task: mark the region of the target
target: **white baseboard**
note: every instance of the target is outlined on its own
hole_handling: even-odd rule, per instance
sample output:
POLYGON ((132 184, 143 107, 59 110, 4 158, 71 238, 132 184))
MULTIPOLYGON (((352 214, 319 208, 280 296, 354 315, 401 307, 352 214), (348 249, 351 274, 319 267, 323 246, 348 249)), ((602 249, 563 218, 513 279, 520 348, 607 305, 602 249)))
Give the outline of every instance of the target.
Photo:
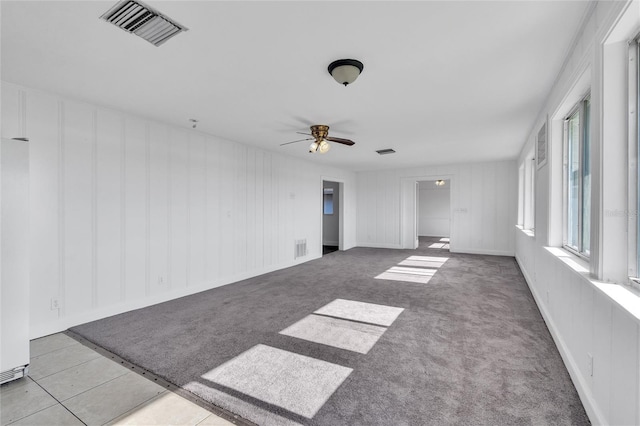
POLYGON ((141 299, 127 301, 90 311, 71 315, 61 318, 57 321, 49 322, 30 326, 30 339, 33 339, 64 331, 71 327, 130 311, 165 302, 243 280, 310 261, 321 257, 322 256, 304 257, 284 264, 263 268, 231 276, 214 282, 208 282, 172 290, 152 296, 141 299))
POLYGON ((608 424, 605 419, 595 400, 590 388, 585 378, 581 373, 573 357, 558 330, 544 303, 538 293, 528 272, 516 253, 515 257, 530 290, 543 317, 553 339, 559 351, 565 365, 575 386, 581 401, 590 420, 593 425, 604 425, 608 424))
POLYGON ((513 257, 515 252, 503 250, 491 250, 468 248, 450 247, 450 252, 454 253, 469 254, 493 255, 496 256, 509 256, 513 257))
POLYGON ((370 248, 383 248, 396 249, 400 249, 402 248, 400 244, 396 244, 376 243, 359 243, 355 246, 359 247, 370 248))

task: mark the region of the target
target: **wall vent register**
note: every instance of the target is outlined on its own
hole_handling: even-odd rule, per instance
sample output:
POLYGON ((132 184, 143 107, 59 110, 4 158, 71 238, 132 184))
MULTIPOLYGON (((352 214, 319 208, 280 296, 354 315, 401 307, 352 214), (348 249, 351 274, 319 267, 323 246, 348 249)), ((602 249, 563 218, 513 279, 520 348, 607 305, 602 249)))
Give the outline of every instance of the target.
POLYGON ((379 155, 383 155, 395 153, 396 151, 392 149, 381 149, 376 151, 379 155))
POLYGON ((160 46, 168 40, 181 32, 189 30, 188 29, 141 2, 132 0, 125 0, 118 3, 100 17, 102 19, 128 32, 139 36, 156 46, 160 46))

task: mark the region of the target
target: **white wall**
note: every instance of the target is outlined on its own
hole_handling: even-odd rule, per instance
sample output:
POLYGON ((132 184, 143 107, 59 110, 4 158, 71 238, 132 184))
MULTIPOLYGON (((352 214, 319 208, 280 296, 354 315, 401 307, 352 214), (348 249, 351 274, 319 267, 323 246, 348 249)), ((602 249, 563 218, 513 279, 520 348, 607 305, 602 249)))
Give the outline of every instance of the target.
MULTIPOLYGON (((403 227, 411 223, 411 218, 402 214, 412 211, 410 207, 402 207, 403 195, 403 182, 439 179, 449 179, 451 183, 450 195, 451 205, 451 251, 458 252, 510 255, 514 255, 514 226, 516 222, 517 206, 517 170, 515 161, 490 162, 380 171, 357 173, 357 246, 401 248, 403 243, 403 227)), ((410 195, 414 185, 404 185, 408 190, 404 192, 410 195)))
MULTIPOLYGON (((625 7, 625 2, 598 2, 588 17, 537 121, 522 150, 520 162, 526 161, 527 154, 534 146, 535 135, 546 118, 550 118, 551 132, 549 158, 546 165, 536 172, 535 216, 535 237, 518 230, 516 234, 516 257, 561 354, 593 424, 628 425, 640 424, 640 296, 626 285, 626 227, 627 217, 606 214, 607 210, 629 211, 626 202, 627 181, 626 132, 626 92, 616 99, 615 92, 626 83, 626 38, 612 41, 611 30, 625 7), (590 262, 584 262, 562 249, 562 120, 568 109, 590 89, 591 94, 592 192, 592 250, 590 262)), ((636 2, 628 10, 635 23, 628 25, 626 37, 631 38, 640 28, 640 5, 636 2)))
POLYGON ((436 186, 434 181, 424 181, 419 182, 418 209, 418 236, 449 237, 450 231, 450 183, 446 182, 444 186, 436 186))
POLYGON ((30 138, 31 228, 31 338, 59 331, 80 323, 203 290, 305 261, 321 256, 321 222, 307 219, 321 216, 321 193, 318 188, 324 174, 344 180, 344 249, 355 247, 355 175, 220 139, 188 129, 178 128, 127 114, 4 83, 2 87, 2 137, 26 136, 30 138), (306 238, 309 252, 304 258, 294 259, 294 240, 306 238), (60 310, 51 310, 51 299, 59 300, 60 310))
POLYGON ((334 213, 330 215, 323 215, 323 245, 339 246, 339 227, 340 205, 340 186, 339 182, 323 181, 323 188, 333 188, 333 205, 334 213))

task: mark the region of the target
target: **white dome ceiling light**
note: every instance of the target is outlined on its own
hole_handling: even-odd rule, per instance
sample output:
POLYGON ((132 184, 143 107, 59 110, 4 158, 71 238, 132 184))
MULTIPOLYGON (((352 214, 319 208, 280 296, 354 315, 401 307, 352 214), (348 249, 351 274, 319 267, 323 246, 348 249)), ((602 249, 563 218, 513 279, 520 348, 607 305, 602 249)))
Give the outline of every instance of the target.
POLYGON ((328 66, 328 71, 337 82, 346 86, 353 83, 359 76, 363 69, 363 65, 360 61, 352 59, 341 59, 333 62, 328 66))

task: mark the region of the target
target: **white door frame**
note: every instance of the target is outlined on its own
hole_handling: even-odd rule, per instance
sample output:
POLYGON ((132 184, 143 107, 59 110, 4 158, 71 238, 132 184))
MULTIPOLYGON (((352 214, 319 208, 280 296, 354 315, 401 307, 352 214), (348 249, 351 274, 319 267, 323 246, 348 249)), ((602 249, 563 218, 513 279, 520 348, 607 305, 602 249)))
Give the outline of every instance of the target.
MULTIPOLYGON (((339 250, 342 251, 344 246, 344 189, 345 183, 344 179, 325 176, 321 176, 320 183, 320 189, 319 193, 323 194, 324 187, 323 182, 326 181, 335 182, 339 184, 338 204, 339 226, 339 237, 338 235, 339 250)), ((320 254, 323 250, 323 203, 323 199, 321 196, 320 213, 320 254)))
MULTIPOLYGON (((450 187, 450 199, 454 201, 455 181, 455 176, 450 174, 439 174, 437 175, 430 175, 401 178, 400 223, 401 248, 406 249, 416 249, 418 236, 417 217, 417 203, 416 186, 419 181, 448 180, 450 187)), ((453 202, 450 202, 450 246, 454 246, 455 233, 453 209, 453 202)))

